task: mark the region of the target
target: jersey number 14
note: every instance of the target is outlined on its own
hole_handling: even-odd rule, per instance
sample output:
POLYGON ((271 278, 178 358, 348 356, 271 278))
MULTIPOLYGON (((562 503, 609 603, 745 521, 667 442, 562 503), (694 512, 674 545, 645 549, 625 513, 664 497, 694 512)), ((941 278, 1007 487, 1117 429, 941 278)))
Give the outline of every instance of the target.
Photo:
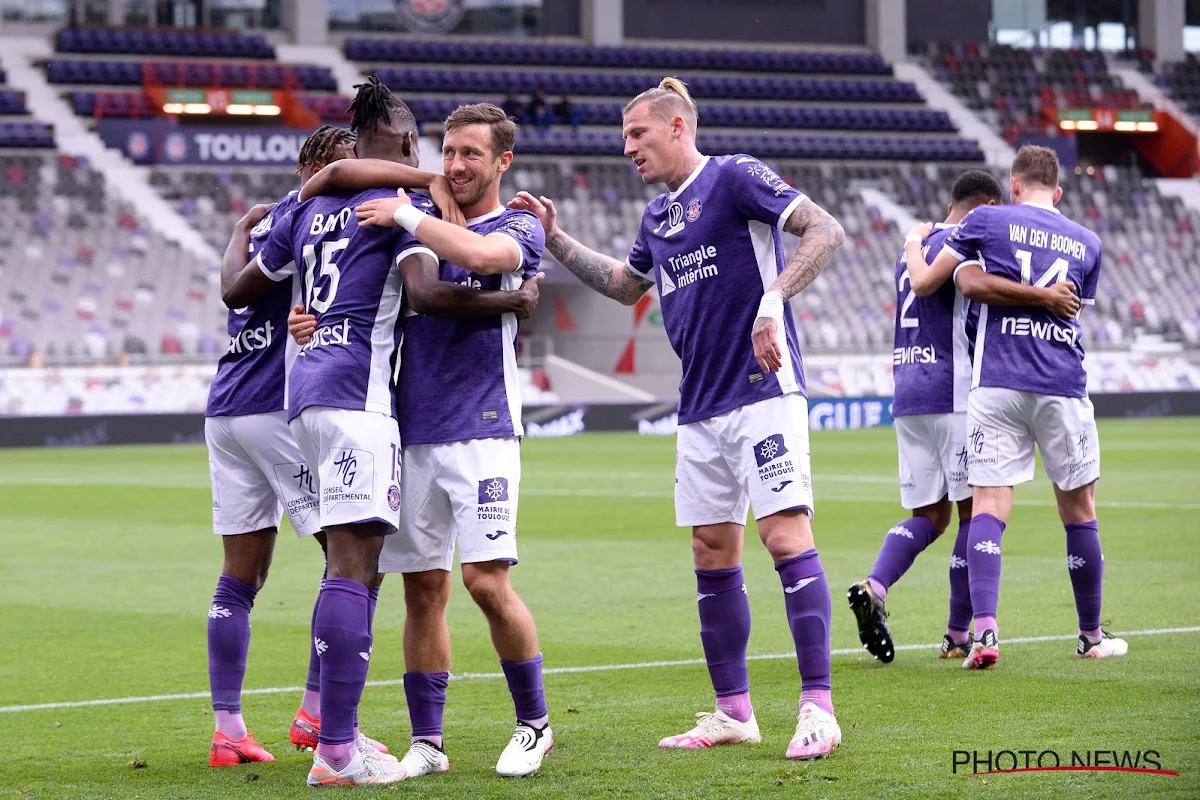
MULTIPOLYGON (((1053 284, 1067 280, 1067 276, 1069 264, 1066 260, 1060 257, 1055 260, 1047 271, 1042 274, 1032 285, 1045 288, 1053 284)), ((1032 252, 1027 250, 1016 250, 1014 255, 1020 266, 1021 272, 1021 284, 1030 285, 1032 280, 1032 252)))

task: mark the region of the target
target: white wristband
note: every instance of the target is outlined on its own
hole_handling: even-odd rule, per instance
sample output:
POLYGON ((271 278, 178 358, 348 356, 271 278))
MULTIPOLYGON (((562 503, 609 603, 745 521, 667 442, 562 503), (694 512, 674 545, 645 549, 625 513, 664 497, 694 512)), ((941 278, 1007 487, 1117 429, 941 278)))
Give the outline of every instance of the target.
POLYGON ((923 238, 918 234, 913 233, 908 235, 905 240, 905 245, 912 244, 920 244, 923 242, 923 238))
POLYGON ((782 324, 783 319, 784 299, 781 293, 777 291, 768 291, 761 299, 757 314, 758 317, 768 317, 782 324))
POLYGON ((393 220, 401 227, 411 233, 415 233, 415 231, 426 215, 421 211, 410 204, 405 204, 397 208, 393 215, 393 220))

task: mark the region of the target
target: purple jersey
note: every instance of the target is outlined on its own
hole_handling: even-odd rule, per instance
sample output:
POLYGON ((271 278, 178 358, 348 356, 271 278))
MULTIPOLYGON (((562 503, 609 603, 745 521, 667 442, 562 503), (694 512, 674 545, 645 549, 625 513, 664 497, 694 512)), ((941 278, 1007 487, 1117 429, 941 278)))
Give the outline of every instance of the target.
POLYGON ((638 236, 628 256, 628 267, 642 277, 657 281, 665 331, 683 366, 680 388, 679 424, 693 423, 789 392, 805 392, 803 368, 790 304, 785 303, 782 363, 779 373, 763 373, 753 354, 751 332, 761 297, 786 265, 780 232, 784 224, 805 196, 787 184, 774 171, 751 156, 740 154, 705 158, 678 190, 660 195, 647 206, 638 236))
MULTIPOLYGON (((399 382, 397 392, 402 440, 405 446, 523 435, 516 355, 517 320, 513 313, 473 319, 452 319, 413 314, 406 319, 399 382)), ((469 229, 482 235, 504 235, 515 241, 521 253, 521 264, 515 272, 502 275, 477 275, 451 262, 440 263, 440 279, 481 290, 515 290, 539 269, 545 241, 544 231, 534 214, 502 208, 468 221, 469 229)))
MULTIPOLYGON (((211 384, 206 416, 240 416, 281 411, 287 407, 287 375, 298 349, 287 332, 287 317, 291 308, 300 299, 300 288, 293 265, 284 265, 278 284, 254 306, 229 311, 227 321, 229 343, 227 351, 219 360, 216 374, 211 384)), ((294 191, 276 203, 250 233, 250 252, 253 256, 261 249, 276 221, 284 220, 298 202, 298 193, 294 191)))
MULTIPOLYGON (((374 189, 354 194, 346 193, 316 197, 297 206, 285 224, 277 223, 257 258, 261 270, 271 278, 285 274, 285 264, 295 261, 302 277, 303 304, 316 318, 317 327, 310 341, 301 349, 289 377, 289 418, 294 418, 310 405, 369 411, 395 416, 393 385, 394 356, 400 335, 401 280, 395 262, 417 251, 433 255, 403 229, 375 226, 360 227, 352 209, 368 200, 395 197, 394 190, 374 189)), ((415 195, 412 202, 420 208, 427 200, 415 195)))
MULTIPOLYGON (((944 250, 960 261, 977 258, 988 272, 1025 284, 1046 287, 1065 280, 1073 282, 1085 306, 1094 304, 1101 265, 1102 245, 1096 234, 1063 216, 1052 206, 1028 204, 975 208, 948 238, 944 250)), ((1078 319, 1065 320, 1040 307, 991 307, 981 303, 974 347, 972 386, 997 387, 1055 396, 1086 397, 1086 375, 1083 365, 1082 330, 1078 319)))
MULTIPOLYGON (((912 293, 906 255, 903 251, 895 265, 897 300, 893 358, 894 394, 892 415, 942 414, 965 411, 971 375, 964 319, 964 298, 956 289, 953 280, 948 280, 932 295, 919 297, 912 293)), ((954 226, 940 222, 921 246, 926 259, 939 252, 954 226)))

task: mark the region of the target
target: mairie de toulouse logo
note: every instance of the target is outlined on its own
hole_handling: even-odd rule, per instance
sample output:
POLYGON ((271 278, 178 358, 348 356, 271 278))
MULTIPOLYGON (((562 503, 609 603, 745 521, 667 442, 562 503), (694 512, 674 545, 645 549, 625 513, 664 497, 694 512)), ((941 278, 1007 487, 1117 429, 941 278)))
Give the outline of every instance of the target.
POLYGON ((411 31, 422 33, 447 33, 459 24, 465 12, 463 0, 396 0, 396 11, 399 21, 411 31))

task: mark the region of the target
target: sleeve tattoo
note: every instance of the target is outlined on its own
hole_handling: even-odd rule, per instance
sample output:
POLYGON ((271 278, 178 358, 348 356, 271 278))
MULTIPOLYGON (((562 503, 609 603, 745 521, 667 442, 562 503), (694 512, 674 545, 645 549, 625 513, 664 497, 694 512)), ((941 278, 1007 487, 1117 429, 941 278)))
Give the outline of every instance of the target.
POLYGON ((564 267, 592 289, 623 304, 632 305, 652 287, 654 282, 634 273, 618 260, 587 248, 560 230, 556 230, 546 241, 546 248, 564 267))
POLYGON ((781 292, 785 299, 790 299, 811 284, 825 267, 832 255, 844 242, 845 236, 843 228, 835 219, 806 197, 795 209, 784 226, 784 230, 800 238, 800 242, 784 270, 770 288, 781 292))

